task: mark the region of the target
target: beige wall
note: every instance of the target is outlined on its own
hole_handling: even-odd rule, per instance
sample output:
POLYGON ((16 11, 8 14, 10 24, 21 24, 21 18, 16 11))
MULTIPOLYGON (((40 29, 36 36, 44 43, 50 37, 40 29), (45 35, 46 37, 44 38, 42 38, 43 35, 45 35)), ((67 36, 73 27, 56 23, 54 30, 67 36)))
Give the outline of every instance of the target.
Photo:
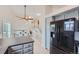
MULTIPOLYGON (((15 16, 25 16, 23 14, 24 8, 23 10, 23 6, 19 5, 20 6, 13 5, 15 6, 10 6, 6 5, 8 6, 0 6, 0 32, 2 32, 2 24, 2 20, 7 20, 8 23, 9 21, 12 25, 12 31, 13 33, 15 29, 16 30, 26 29, 24 30, 29 29, 30 25, 31 24, 26 23, 28 22, 24 20, 18 20, 20 19, 15 16)), ((27 14, 34 17, 34 19, 38 19, 40 21, 40 25, 39 26, 41 31, 40 38, 40 39, 44 39, 45 36, 44 35, 45 31, 44 33, 45 27, 44 29, 45 25, 45 19, 44 18, 45 14, 45 10, 44 6, 27 6, 27 14), (35 15, 38 13, 42 14, 39 16, 35 15)), ((2 33, 0 35, 1 36, 2 33)), ((34 35, 35 35, 35 34, 34 33, 34 35)), ((42 42, 43 42, 43 41, 42 40, 42 42)))
MULTIPOLYGON (((44 11, 44 6, 37 5, 35 6, 36 5, 33 5, 25 7, 27 8, 26 13, 27 15, 35 17, 34 18, 34 20, 39 20, 40 21, 40 25, 39 26, 41 30, 42 23, 41 23, 44 17, 44 13, 45 9, 44 11), (42 14, 39 16, 35 15, 38 13, 42 14)), ((24 10, 23 6, 11 6, 13 7, 8 7, 10 8, 10 12, 13 14, 14 20, 13 20, 15 24, 14 24, 16 28, 14 29, 16 29, 24 27, 22 28, 26 27, 22 25, 26 24, 26 26, 28 25, 25 23, 28 23, 24 20, 18 20, 20 19, 15 16, 24 16, 23 12, 24 10), (16 25, 17 25, 17 26, 16 27, 16 25)))
POLYGON ((52 5, 48 5, 46 6, 45 7, 45 14, 47 15, 51 13, 53 9, 52 7, 54 7, 52 5))
POLYGON ((8 22, 12 23, 13 18, 11 13, 10 12, 8 8, 8 6, 3 5, 1 6, 0 4, 0 37, 2 37, 2 28, 3 20, 7 20, 8 22))

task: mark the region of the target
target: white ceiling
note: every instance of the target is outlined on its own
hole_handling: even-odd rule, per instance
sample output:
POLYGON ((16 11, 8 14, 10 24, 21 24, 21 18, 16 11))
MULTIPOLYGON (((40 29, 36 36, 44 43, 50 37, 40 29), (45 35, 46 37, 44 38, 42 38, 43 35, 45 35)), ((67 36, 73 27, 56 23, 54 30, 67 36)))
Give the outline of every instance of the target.
MULTIPOLYGON (((26 7, 26 14, 27 16, 33 16, 33 17, 37 17, 37 14, 39 16, 41 15, 41 16, 44 16, 47 11, 47 14, 52 12, 52 10, 56 10, 58 8, 58 9, 64 7, 64 5, 60 5, 59 7, 58 5, 49 5, 49 6, 48 5, 27 5, 27 7, 26 7), (47 9, 47 10, 46 10, 47 9)), ((3 14, 4 15, 3 12, 7 14, 7 13, 11 13, 11 15, 12 15, 16 17, 16 16, 24 16, 24 5, 6 5, 6 6, 4 5, 4 6, 2 6, 0 5, 0 13, 2 13, 1 15, 3 14), (2 12, 2 11, 4 11, 2 12)))
MULTIPOLYGON (((44 9, 44 6, 36 5, 30 5, 32 6, 28 5, 26 8, 26 14, 27 16, 31 16, 36 17, 37 14, 38 16, 38 13, 42 14, 44 9)), ((24 5, 17 5, 13 6, 8 6, 11 12, 15 17, 15 15, 18 16, 24 16, 24 5)))

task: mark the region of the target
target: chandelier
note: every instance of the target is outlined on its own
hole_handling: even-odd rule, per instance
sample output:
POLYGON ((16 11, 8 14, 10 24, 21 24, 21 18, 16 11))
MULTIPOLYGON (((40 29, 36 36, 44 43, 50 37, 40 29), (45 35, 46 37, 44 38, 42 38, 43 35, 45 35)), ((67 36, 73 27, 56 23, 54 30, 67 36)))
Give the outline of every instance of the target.
POLYGON ((31 16, 26 16, 26 5, 24 5, 24 16, 23 17, 15 16, 21 19, 28 20, 33 20, 33 17, 31 16))

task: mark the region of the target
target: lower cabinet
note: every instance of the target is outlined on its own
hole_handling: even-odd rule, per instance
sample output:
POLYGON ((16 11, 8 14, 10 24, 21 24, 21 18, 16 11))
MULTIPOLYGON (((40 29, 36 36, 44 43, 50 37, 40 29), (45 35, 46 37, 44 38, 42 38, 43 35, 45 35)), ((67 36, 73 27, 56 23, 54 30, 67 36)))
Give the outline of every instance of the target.
POLYGON ((33 43, 28 43, 24 44, 21 44, 13 46, 10 46, 8 49, 8 54, 33 54, 33 43))
POLYGON ((16 51, 9 51, 8 54, 22 54, 22 50, 18 50, 16 51))
POLYGON ((32 51, 32 47, 28 47, 30 48, 24 48, 23 51, 25 53, 34 53, 32 51))

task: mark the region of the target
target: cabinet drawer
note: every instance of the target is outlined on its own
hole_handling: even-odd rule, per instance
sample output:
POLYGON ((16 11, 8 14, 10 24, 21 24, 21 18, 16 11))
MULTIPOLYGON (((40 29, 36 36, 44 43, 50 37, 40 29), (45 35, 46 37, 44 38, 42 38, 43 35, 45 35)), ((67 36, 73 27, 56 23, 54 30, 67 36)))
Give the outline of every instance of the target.
POLYGON ((33 54, 33 51, 28 51, 30 52, 26 52, 23 54, 33 54))
POLYGON ((13 52, 9 51, 9 54, 22 54, 24 52, 22 50, 18 50, 13 52))
POLYGON ((18 50, 23 48, 23 45, 16 45, 18 46, 13 46, 9 48, 13 50, 18 50))
POLYGON ((31 51, 32 51, 32 47, 28 47, 30 48, 25 48, 24 51, 24 53, 31 51))
POLYGON ((29 44, 24 44, 24 48, 31 47, 32 47, 32 43, 27 43, 29 44))

